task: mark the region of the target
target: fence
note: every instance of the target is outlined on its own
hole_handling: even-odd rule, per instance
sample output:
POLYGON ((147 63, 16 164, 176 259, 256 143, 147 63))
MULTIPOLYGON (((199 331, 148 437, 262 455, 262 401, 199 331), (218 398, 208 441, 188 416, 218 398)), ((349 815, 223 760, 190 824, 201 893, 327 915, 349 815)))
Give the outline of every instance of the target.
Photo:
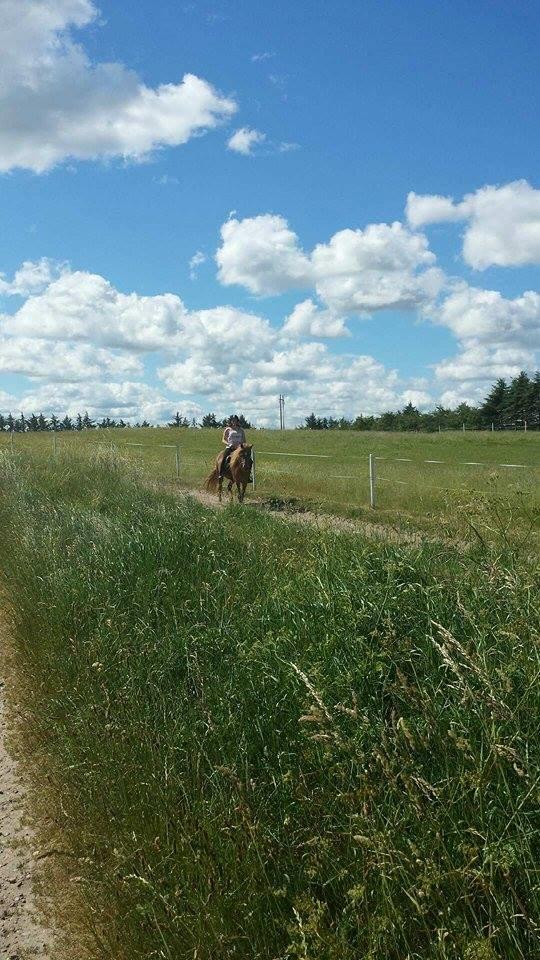
MULTIPOLYGON (((378 497, 378 484, 388 483, 406 487, 411 485, 411 480, 403 480, 392 477, 382 476, 377 468, 379 463, 442 465, 453 467, 487 467, 508 470, 531 470, 538 469, 537 465, 518 463, 494 463, 490 461, 458 461, 435 459, 418 459, 406 457, 386 457, 371 452, 363 457, 349 457, 348 461, 367 464, 367 471, 365 475, 368 500, 371 509, 376 509, 378 497)), ((179 443, 150 443, 108 439, 87 441, 88 446, 106 447, 113 451, 122 446, 139 448, 172 450, 176 480, 181 480, 181 465, 187 463, 200 465, 202 461, 184 457, 181 452, 182 448, 179 443)), ((333 455, 290 451, 284 452, 261 449, 256 456, 298 459, 330 461, 335 459, 333 455)), ((338 474, 325 474, 329 480, 346 480, 358 483, 361 479, 361 473, 338 474)), ((256 463, 255 448, 252 447, 253 466, 252 471, 252 489, 256 489, 256 463)), ((51 435, 52 452, 55 457, 58 452, 58 433, 53 431, 51 435)), ((18 445, 14 443, 14 433, 10 432, 9 446, 12 451, 18 445)), ((447 487, 441 489, 448 491, 447 487)))
POLYGON ((418 463, 434 465, 443 465, 473 467, 495 467, 505 469, 534 469, 534 465, 509 463, 497 463, 482 461, 450 461, 435 459, 416 460, 413 458, 394 458, 378 456, 374 454, 370 453, 368 458, 369 466, 369 477, 370 507, 375 510, 377 495, 377 481, 394 483, 406 486, 408 482, 399 479, 384 477, 378 475, 376 465, 378 461, 382 461, 398 463, 418 463))

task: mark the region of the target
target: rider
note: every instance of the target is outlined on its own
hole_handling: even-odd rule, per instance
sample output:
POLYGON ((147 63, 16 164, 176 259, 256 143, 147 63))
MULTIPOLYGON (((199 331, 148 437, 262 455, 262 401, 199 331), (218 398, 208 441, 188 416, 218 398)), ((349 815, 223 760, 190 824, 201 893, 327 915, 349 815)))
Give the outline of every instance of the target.
POLYGON ((221 461, 220 470, 220 476, 223 477, 226 468, 232 451, 246 442, 245 432, 241 426, 239 416, 233 415, 229 418, 228 423, 223 432, 222 441, 225 445, 225 450, 221 461))

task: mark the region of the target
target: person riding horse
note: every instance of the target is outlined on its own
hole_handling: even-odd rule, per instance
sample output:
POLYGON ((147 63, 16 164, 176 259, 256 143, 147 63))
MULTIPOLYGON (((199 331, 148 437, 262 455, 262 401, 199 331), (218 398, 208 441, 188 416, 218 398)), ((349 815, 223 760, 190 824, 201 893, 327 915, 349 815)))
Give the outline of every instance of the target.
POLYGON ((228 480, 228 490, 232 497, 233 486, 236 485, 239 503, 243 502, 247 485, 252 481, 253 456, 252 445, 246 443, 246 438, 238 417, 233 414, 224 430, 222 439, 226 449, 217 456, 215 467, 206 479, 205 484, 207 490, 217 492, 221 503, 222 495, 222 487, 224 480, 228 480))
POLYGON ((234 415, 229 418, 228 424, 223 431, 222 441, 225 445, 225 449, 221 460, 219 476, 223 478, 232 453, 236 448, 246 443, 246 437, 238 416, 234 415))

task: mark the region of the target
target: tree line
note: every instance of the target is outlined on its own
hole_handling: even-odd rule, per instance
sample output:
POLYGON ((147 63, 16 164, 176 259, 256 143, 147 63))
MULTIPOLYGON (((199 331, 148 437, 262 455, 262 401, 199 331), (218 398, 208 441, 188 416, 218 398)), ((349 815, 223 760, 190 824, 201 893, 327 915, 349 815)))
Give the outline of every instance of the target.
MULTIPOLYGON (((121 419, 118 420, 108 417, 97 420, 92 419, 87 412, 83 414, 78 414, 74 417, 66 416, 61 419, 54 415, 47 419, 41 412, 39 415, 33 414, 27 418, 22 411, 19 417, 14 417, 10 412, 6 417, 0 413, 0 431, 5 431, 17 433, 53 431, 79 431, 91 429, 131 428, 152 427, 151 423, 146 420, 132 424, 121 419)), ((172 420, 166 425, 170 428, 187 428, 191 427, 216 428, 223 428, 228 422, 229 418, 219 419, 212 413, 204 415, 200 424, 194 417, 190 420, 177 411, 172 420)), ((239 414, 240 425, 245 429, 253 429, 252 425, 243 415, 239 414)))
POLYGON ((377 416, 358 416, 354 419, 327 417, 317 417, 313 412, 307 417, 301 429, 320 430, 335 429, 350 430, 403 431, 419 431, 458 430, 463 428, 471 430, 493 429, 540 429, 540 371, 530 377, 524 371, 508 382, 501 378, 494 384, 485 400, 478 407, 463 403, 451 410, 440 405, 430 412, 422 413, 412 403, 408 403, 403 409, 395 412, 389 411, 377 416))
MULTIPOLYGON (((462 403, 453 409, 437 406, 432 412, 422 413, 410 402, 402 410, 386 412, 378 416, 358 416, 353 419, 317 416, 311 412, 300 429, 331 430, 427 431, 467 429, 471 430, 492 429, 540 429, 540 371, 530 377, 525 371, 510 381, 498 379, 485 399, 478 407, 462 403)), ((61 420, 53 414, 49 419, 42 414, 27 417, 22 413, 17 417, 0 415, 0 430, 19 433, 42 431, 72 431, 153 426, 146 420, 133 424, 107 417, 95 421, 85 412, 74 417, 66 416, 61 420)), ((167 425, 171 428, 201 427, 211 429, 224 428, 229 418, 220 419, 213 413, 205 414, 199 423, 195 418, 189 419, 178 411, 167 425)), ((254 429, 253 424, 242 414, 238 414, 243 429, 254 429)))

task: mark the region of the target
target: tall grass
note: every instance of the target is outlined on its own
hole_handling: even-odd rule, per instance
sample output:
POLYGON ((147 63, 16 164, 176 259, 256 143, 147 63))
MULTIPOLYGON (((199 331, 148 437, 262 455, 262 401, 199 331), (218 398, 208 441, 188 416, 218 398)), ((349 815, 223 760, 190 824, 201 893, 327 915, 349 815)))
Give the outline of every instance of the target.
POLYGON ((39 735, 49 756, 51 790, 66 843, 76 857, 96 934, 96 958, 241 960, 510 960, 540 956, 539 820, 540 798, 538 571, 520 562, 507 541, 498 551, 481 545, 466 557, 433 547, 376 546, 352 535, 299 529, 238 507, 219 514, 148 491, 114 459, 43 464, 7 455, 0 460, 0 567, 15 612, 18 659, 39 735))

